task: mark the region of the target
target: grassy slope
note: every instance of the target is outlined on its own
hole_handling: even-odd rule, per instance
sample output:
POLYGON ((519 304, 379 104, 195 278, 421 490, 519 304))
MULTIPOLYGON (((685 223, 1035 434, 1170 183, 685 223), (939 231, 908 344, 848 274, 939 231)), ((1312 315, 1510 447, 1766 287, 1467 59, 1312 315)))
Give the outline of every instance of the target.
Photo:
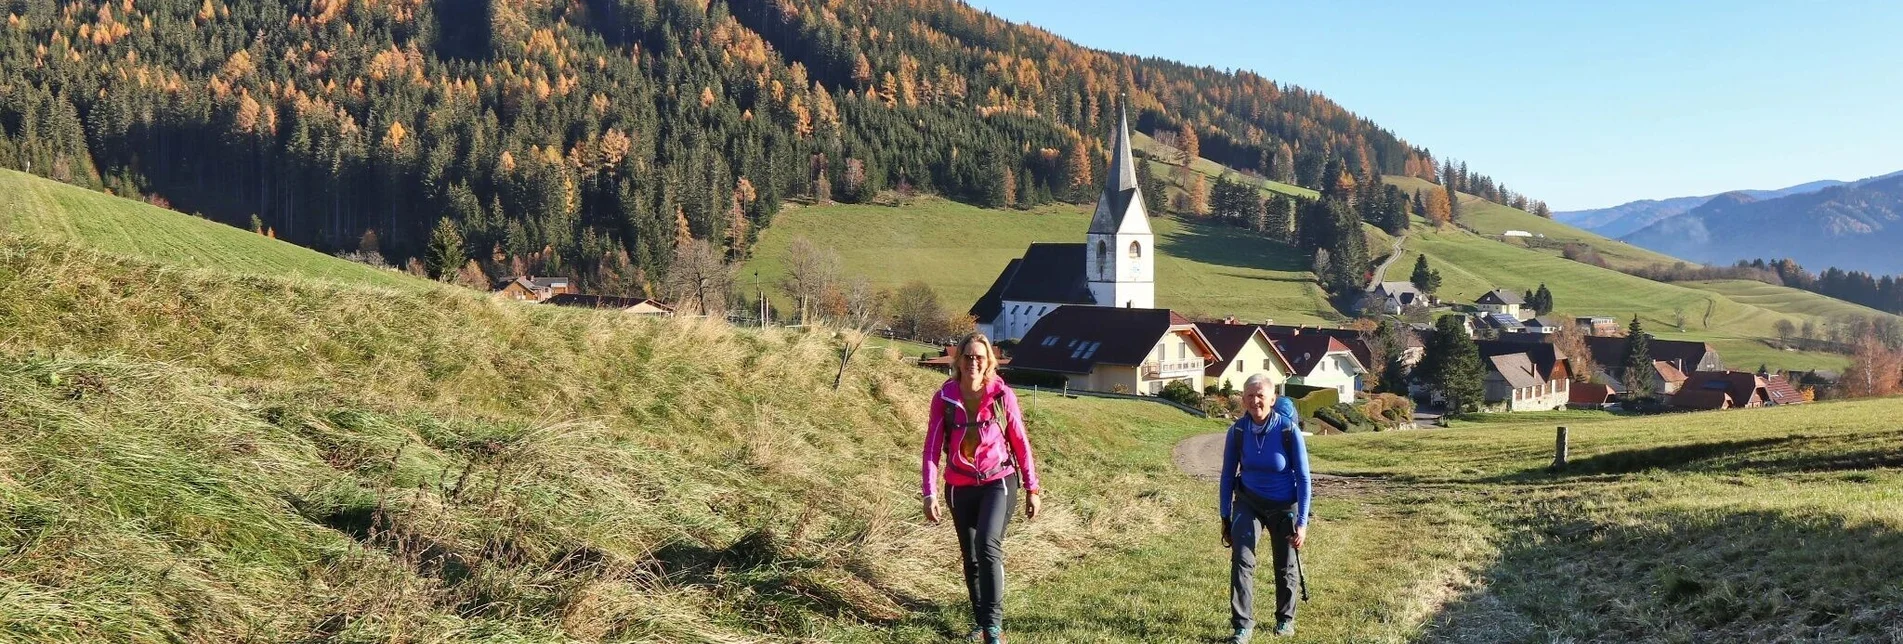
POLYGON ((1613 420, 1602 415, 1478 429, 1332 437, 1317 441, 1317 468, 1380 477, 1395 487, 1439 490, 1426 509, 1479 520, 1447 527, 1459 539, 1477 538, 1488 552, 1467 585, 1434 616, 1428 641, 1892 641, 1903 623, 1903 562, 1889 554, 1903 547, 1903 444, 1890 419, 1903 403, 1892 399, 1613 420), (1553 424, 1571 425, 1571 466, 1560 474, 1549 474, 1553 424))
MULTIPOLYGON (((1235 179, 1254 184, 1265 194, 1276 193, 1310 199, 1318 198, 1319 193, 1311 189, 1243 174, 1205 158, 1198 157, 1190 161, 1189 169, 1206 177, 1210 185, 1219 177, 1225 174, 1232 175, 1235 179)), ((1173 170, 1182 167, 1171 163, 1164 163, 1158 159, 1173 158, 1181 152, 1176 148, 1163 144, 1140 132, 1135 132, 1132 141, 1132 147, 1150 154, 1152 169, 1160 177, 1171 178, 1173 170)))
POLYGON ((203 219, 0 168, 0 231, 78 243, 121 255, 143 257, 185 267, 215 268, 233 273, 312 277, 341 282, 394 287, 415 287, 420 283, 403 275, 333 258, 318 252, 203 219))
MULTIPOLYGON (((1821 321, 1837 309, 1791 306, 1775 297, 1757 296, 1747 303, 1732 299, 1727 292, 1748 293, 1753 291, 1731 287, 1706 290, 1690 284, 1659 283, 1483 238, 1460 229, 1431 230, 1421 227, 1410 237, 1397 267, 1410 266, 1421 253, 1443 275, 1442 298, 1469 302, 1494 287, 1526 291, 1544 282, 1553 293, 1560 313, 1570 315, 1611 315, 1626 321, 1636 314, 1650 332, 1665 338, 1711 341, 1731 367, 1754 368, 1761 363, 1777 368, 1841 368, 1846 359, 1837 355, 1778 351, 1763 341, 1777 336, 1773 325, 1782 318, 1799 324, 1807 317, 1821 321), (1687 325, 1682 331, 1676 327, 1676 310, 1683 309, 1687 325)), ((1836 302, 1827 298, 1797 297, 1796 302, 1836 302)))
MULTIPOLYGON (((680 641, 854 637, 863 627, 958 603, 951 532, 917 525, 916 448, 926 393, 938 378, 876 350, 857 364, 837 393, 829 388, 833 350, 821 333, 737 331, 718 325, 500 302, 447 287, 395 291, 161 267, 42 241, 0 240, 0 397, 1 479, 0 638, 122 641, 647 640, 680 641)), ((1033 413, 1052 488, 1066 491, 1012 541, 1019 581, 1047 575, 1058 563, 1165 530, 1182 511, 1178 496, 1150 494, 1168 460, 1132 461, 1213 426, 1156 404, 1040 399, 1033 413)))
MULTIPOLYGON (((783 212, 761 236, 753 258, 742 273, 745 288, 757 270, 764 285, 776 283, 784 273, 784 256, 793 238, 803 236, 819 245, 840 249, 846 273, 865 275, 881 286, 895 287, 909 280, 924 279, 936 289, 947 308, 962 311, 977 299, 1011 259, 1018 258, 1030 242, 1082 242, 1089 214, 1076 206, 1052 206, 1029 212, 986 210, 938 199, 926 199, 901 207, 846 205, 801 208, 783 212)), ((1160 218, 1150 220, 1162 255, 1158 262, 1158 305, 1190 313, 1314 323, 1328 320, 1333 311, 1296 254, 1283 245, 1263 242, 1233 228, 1160 218)))
MULTIPOLYGON (((1462 224, 1484 235, 1497 236, 1508 230, 1520 230, 1545 235, 1547 239, 1561 243, 1576 242, 1592 245, 1611 265, 1629 268, 1643 267, 1655 264, 1671 264, 1681 260, 1623 242, 1610 239, 1520 210, 1488 201, 1472 195, 1461 193, 1462 224)), ((1387 183, 1401 187, 1411 195, 1418 190, 1440 190, 1439 186, 1414 177, 1390 176, 1383 178, 1387 183)), ((1557 255, 1558 250, 1545 251, 1557 255)))

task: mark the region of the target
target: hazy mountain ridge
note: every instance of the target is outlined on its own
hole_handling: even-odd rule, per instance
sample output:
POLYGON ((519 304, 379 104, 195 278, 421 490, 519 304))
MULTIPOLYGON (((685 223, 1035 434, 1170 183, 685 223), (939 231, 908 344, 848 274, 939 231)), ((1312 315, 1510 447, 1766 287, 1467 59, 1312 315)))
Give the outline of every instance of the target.
POLYGON ((1903 238, 1903 173, 1770 199, 1760 199, 1745 191, 1724 193, 1683 214, 1661 220, 1621 238, 1626 242, 1698 262, 1724 264, 1747 258, 1790 258, 1816 270, 1828 266, 1886 274, 1903 273, 1903 259, 1894 250, 1903 238))
MULTIPOLYGON (((1690 211, 1704 205, 1724 192, 1708 195, 1639 200, 1604 208, 1554 212, 1554 219, 1607 237, 1622 238, 1664 220, 1690 211)), ((1765 200, 1815 192, 1833 187, 1867 183, 1903 175, 1903 171, 1852 181, 1829 179, 1806 182, 1778 189, 1746 189, 1727 192, 1747 194, 1756 199, 1765 200)))

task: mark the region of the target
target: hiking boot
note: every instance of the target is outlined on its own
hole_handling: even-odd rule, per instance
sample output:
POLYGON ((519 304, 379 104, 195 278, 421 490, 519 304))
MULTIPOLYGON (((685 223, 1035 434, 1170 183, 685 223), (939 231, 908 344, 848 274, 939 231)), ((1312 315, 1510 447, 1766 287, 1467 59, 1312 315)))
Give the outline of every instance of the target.
POLYGON ((983 628, 983 644, 1006 644, 1006 641, 1002 635, 1001 628, 995 626, 983 628))
POLYGON ((963 641, 972 644, 982 644, 984 641, 984 629, 979 627, 973 627, 963 641))
POLYGON ((1295 623, 1293 619, 1281 620, 1277 622, 1274 632, 1276 636, 1293 636, 1295 633, 1295 623))
POLYGON ((1229 644, 1244 644, 1250 640, 1252 635, 1252 629, 1246 628, 1237 628, 1230 639, 1228 640, 1229 644))

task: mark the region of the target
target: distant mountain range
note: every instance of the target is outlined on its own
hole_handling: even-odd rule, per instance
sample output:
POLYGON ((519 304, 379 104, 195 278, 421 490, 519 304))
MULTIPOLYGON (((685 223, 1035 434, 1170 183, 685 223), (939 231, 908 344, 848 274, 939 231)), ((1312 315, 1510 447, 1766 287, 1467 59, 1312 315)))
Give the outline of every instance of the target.
MULTIPOLYGON (((1719 195, 1710 195, 1640 200, 1606 208, 1557 212, 1552 216, 1555 220, 1611 238, 1620 238, 1671 217, 1688 212, 1703 205, 1719 195)), ((1853 182, 1834 180, 1818 180, 1774 190, 1746 189, 1719 194, 1743 194, 1758 200, 1767 200, 1819 191, 1826 188, 1873 181, 1903 175, 1903 171, 1853 182)))
POLYGON ((1618 238, 1645 248, 1706 264, 1729 264, 1747 258, 1790 258, 1815 271, 1830 266, 1879 274, 1903 274, 1903 213, 1903 172, 1852 182, 1816 182, 1774 191, 1733 191, 1707 198, 1687 198, 1626 204, 1622 216, 1609 218, 1588 229, 1612 237, 1607 231, 1652 219, 1618 238), (1658 215, 1669 209, 1662 204, 1696 199, 1697 203, 1682 212, 1658 215))

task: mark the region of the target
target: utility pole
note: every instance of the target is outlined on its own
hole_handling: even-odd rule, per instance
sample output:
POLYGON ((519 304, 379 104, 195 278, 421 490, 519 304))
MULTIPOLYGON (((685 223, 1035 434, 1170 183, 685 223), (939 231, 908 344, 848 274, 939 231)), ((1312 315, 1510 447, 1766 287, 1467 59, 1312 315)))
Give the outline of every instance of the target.
POLYGON ((767 306, 764 297, 763 290, 760 289, 759 282, 759 274, 756 269, 753 274, 756 289, 757 307, 759 316, 758 321, 760 327, 764 329, 767 325, 767 306))

